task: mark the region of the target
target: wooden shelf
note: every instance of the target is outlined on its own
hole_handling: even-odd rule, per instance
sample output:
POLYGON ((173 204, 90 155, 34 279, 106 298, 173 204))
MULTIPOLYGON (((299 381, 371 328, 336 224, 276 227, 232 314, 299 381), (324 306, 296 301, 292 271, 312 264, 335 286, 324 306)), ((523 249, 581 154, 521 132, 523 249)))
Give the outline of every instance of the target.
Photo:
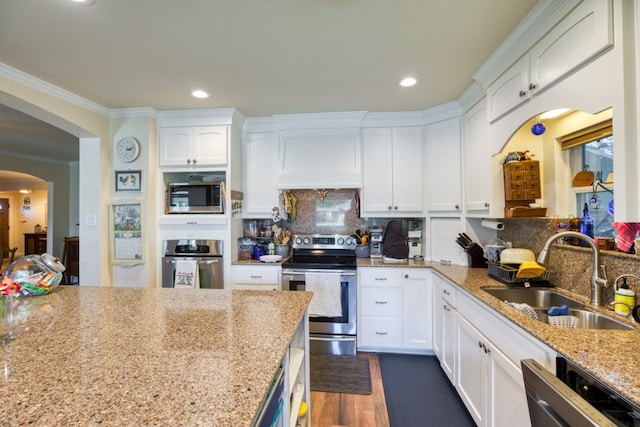
POLYGON ((515 218, 538 217, 546 217, 547 208, 517 208, 513 209, 509 208, 505 208, 505 218, 515 218))

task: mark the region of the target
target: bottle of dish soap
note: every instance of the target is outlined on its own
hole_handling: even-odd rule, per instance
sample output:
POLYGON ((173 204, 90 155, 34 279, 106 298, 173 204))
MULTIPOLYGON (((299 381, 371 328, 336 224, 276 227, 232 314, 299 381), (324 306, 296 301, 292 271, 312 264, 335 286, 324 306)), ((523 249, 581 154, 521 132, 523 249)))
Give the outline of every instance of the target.
MULTIPOLYGON (((584 204, 582 219, 581 217, 580 221, 579 228, 580 233, 584 234, 592 238, 594 237, 593 230, 593 218, 590 216, 587 203, 584 204)), ((587 244, 581 241, 581 246, 587 246, 587 244)))
POLYGON ((624 316, 628 316, 630 313, 630 309, 626 305, 630 307, 635 307, 635 295, 634 291, 630 289, 626 281, 626 276, 622 280, 622 284, 618 287, 616 287, 615 292, 614 301, 625 303, 623 304, 615 304, 614 309, 617 314, 624 316))

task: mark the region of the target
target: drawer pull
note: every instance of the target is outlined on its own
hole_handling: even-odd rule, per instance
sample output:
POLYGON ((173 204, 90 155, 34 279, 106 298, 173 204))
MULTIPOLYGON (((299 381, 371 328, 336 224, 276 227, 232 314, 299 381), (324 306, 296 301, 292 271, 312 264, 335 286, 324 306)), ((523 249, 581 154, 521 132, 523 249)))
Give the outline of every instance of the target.
POLYGON ((253 279, 260 279, 263 277, 260 275, 251 275, 250 277, 253 279))
POLYGON ((443 305, 443 309, 447 311, 451 311, 451 310, 447 305, 443 305))
POLYGON ((376 304, 388 304, 388 301, 375 301, 376 304))
POLYGON ((449 291, 445 289, 444 291, 443 289, 443 293, 447 295, 451 295, 449 291))
POLYGON ((385 281, 388 279, 385 277, 376 277, 375 280, 378 281, 385 281))
POLYGON ((375 334, 378 335, 386 335, 389 333, 387 332, 380 332, 376 331, 375 334))

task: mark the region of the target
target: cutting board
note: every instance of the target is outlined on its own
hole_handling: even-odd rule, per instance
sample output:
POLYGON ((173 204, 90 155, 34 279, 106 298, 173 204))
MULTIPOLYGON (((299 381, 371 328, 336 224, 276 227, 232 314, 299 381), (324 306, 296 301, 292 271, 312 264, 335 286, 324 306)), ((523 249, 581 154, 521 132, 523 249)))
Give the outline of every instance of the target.
POLYGON ((589 186, 593 183, 594 179, 594 173, 587 170, 583 170, 575 175, 573 179, 573 187, 580 187, 589 186))

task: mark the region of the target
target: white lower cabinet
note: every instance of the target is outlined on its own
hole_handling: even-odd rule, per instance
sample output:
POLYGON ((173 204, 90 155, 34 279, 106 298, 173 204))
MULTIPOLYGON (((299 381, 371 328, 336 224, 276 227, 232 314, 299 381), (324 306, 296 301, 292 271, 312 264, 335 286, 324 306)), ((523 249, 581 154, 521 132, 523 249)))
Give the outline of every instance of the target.
POLYGON ((501 318, 460 292, 457 293, 457 311, 455 332, 457 352, 456 365, 456 389, 463 402, 478 426, 530 426, 527 401, 521 372, 520 359, 533 358, 551 370, 553 351, 514 325, 501 318))
POLYGON ((440 362, 441 367, 449 379, 451 383, 455 385, 456 381, 455 372, 455 357, 456 353, 455 326, 456 315, 455 310, 455 303, 456 291, 454 286, 436 273, 433 273, 431 278, 433 289, 433 349, 440 362))
POLYGON ((281 266, 241 265, 232 265, 233 290, 280 290, 281 286, 281 266))
POLYGON ((421 268, 373 267, 358 268, 358 334, 357 338, 359 350, 370 350, 405 352, 426 352, 431 350, 432 340, 431 314, 427 311, 431 305, 430 270, 421 268))

